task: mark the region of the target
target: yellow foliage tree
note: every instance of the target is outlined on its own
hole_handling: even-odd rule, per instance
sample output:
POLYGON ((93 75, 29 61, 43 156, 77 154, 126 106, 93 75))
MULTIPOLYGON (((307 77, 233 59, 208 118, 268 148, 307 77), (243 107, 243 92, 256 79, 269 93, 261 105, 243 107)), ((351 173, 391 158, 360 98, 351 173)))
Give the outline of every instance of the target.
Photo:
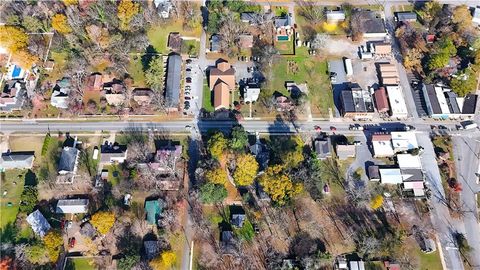
POLYGON ((218 159, 220 158, 223 153, 223 152, 227 147, 228 142, 224 135, 220 132, 217 132, 212 135, 208 141, 207 146, 208 144, 208 150, 213 158, 218 159))
POLYGON ((118 6, 117 15, 120 21, 120 29, 124 30, 128 30, 130 22, 134 16, 140 12, 140 7, 139 3, 136 3, 130 0, 121 0, 118 6))
POLYGON ((37 56, 33 55, 28 51, 25 49, 21 49, 16 52, 16 53, 12 55, 12 62, 13 62, 18 65, 25 69, 29 69, 35 63, 39 60, 37 56))
POLYGON ((260 177, 259 182, 262 187, 266 193, 270 196, 272 200, 280 205, 284 205, 287 201, 296 195, 300 193, 302 189, 302 185, 298 183, 293 183, 287 174, 283 171, 284 167, 280 165, 276 165, 267 168, 264 174, 260 177))
POLYGON ((242 154, 237 157, 236 162, 236 166, 237 166, 233 175, 236 184, 242 186, 247 186, 252 184, 255 177, 256 177, 259 167, 258 163, 253 155, 249 154, 242 154))
POLYGON ((72 30, 68 23, 67 18, 64 14, 55 14, 52 18, 52 27, 58 32, 62 34, 67 34, 71 32, 72 32, 72 30))
POLYGON ((65 5, 67 6, 74 5, 78 4, 78 0, 62 0, 65 5))
POLYGON ((102 234, 107 234, 111 228, 112 228, 115 221, 115 217, 114 213, 103 211, 101 211, 94 214, 91 219, 90 222, 97 230, 99 232, 102 234))
POLYGON ((380 208, 383 204, 384 198, 383 200, 383 196, 379 195, 376 196, 372 199, 371 204, 372 209, 376 210, 376 209, 380 208))
POLYGON ((221 168, 214 168, 216 169, 209 170, 205 173, 205 177, 207 181, 212 183, 215 184, 225 185, 227 180, 227 174, 225 170, 221 168))
POLYGON ((63 240, 62 235, 57 231, 53 231, 53 230, 49 232, 48 232, 43 239, 44 244, 47 251, 48 256, 51 262, 56 262, 59 256, 61 249, 63 245, 63 240))
POLYGON ((458 6, 454 9, 452 17, 452 21, 457 24, 459 30, 462 31, 471 26, 472 24, 472 16, 469 9, 466 5, 460 5, 462 6, 458 6))
POLYGON ((157 257, 150 262, 150 266, 155 270, 158 270, 169 269, 175 264, 177 257, 176 259, 176 254, 172 251, 164 251, 161 255, 157 257))
POLYGON ((28 35, 20 28, 12 26, 0 26, 0 47, 6 48, 9 52, 13 54, 14 53, 21 49, 25 48, 27 45, 28 39, 28 35))

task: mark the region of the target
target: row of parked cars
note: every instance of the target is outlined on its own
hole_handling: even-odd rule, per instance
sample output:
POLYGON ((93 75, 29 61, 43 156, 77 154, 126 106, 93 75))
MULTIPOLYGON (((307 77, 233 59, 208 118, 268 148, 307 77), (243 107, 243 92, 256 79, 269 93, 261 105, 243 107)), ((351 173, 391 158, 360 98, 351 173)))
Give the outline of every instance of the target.
POLYGON ((185 83, 184 94, 184 114, 188 114, 185 111, 189 110, 191 105, 190 102, 193 98, 191 94, 192 76, 191 78, 192 72, 192 60, 190 59, 187 60, 186 73, 185 83))

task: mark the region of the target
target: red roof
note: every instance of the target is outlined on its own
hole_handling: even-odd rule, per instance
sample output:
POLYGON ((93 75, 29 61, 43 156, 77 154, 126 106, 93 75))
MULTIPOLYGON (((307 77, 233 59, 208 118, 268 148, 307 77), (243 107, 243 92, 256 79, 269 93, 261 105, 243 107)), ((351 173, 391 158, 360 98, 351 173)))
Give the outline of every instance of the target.
POLYGON ((380 112, 388 112, 390 108, 389 109, 389 105, 386 93, 385 88, 381 87, 377 90, 376 90, 374 94, 376 106, 377 106, 377 110, 380 112))

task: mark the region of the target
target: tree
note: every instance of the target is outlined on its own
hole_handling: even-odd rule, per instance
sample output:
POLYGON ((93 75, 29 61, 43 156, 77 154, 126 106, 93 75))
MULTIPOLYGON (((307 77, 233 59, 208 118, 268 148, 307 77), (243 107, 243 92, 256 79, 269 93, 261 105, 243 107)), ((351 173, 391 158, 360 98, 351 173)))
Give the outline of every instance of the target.
POLYGON ((454 233, 454 238, 457 246, 459 250, 464 256, 472 250, 471 246, 469 245, 467 239, 466 239, 464 234, 462 233, 456 232, 458 233, 454 233))
POLYGON ((117 13, 117 17, 119 18, 120 22, 120 29, 124 31, 125 31, 129 30, 130 26, 130 22, 131 22, 134 16, 140 12, 140 4, 134 2, 130 0, 121 0, 119 3, 117 13))
POLYGON ((225 170, 220 167, 216 168, 211 170, 209 170, 205 173, 205 177, 207 181, 207 182, 215 184, 224 185, 226 184, 227 180, 227 174, 225 170))
POLYGON ((311 22, 315 24, 319 23, 324 20, 324 10, 322 6, 318 5, 314 2, 302 0, 297 0, 295 1, 299 9, 299 14, 306 19, 311 22))
POLYGON ((72 28, 70 27, 68 23, 67 18, 64 14, 55 14, 52 18, 52 25, 53 29, 62 34, 67 34, 71 32, 72 32, 72 28))
POLYGON ((454 23, 457 25, 458 30, 463 31, 472 25, 472 16, 470 12, 468 7, 466 5, 456 6, 453 12, 452 21, 454 23))
POLYGON ((60 253, 61 249, 63 245, 63 239, 61 234, 57 231, 51 230, 44 236, 43 241, 49 258, 51 262, 56 262, 60 253))
POLYGON ((39 243, 31 245, 25 247, 25 254, 26 258, 30 263, 35 264, 43 265, 49 262, 49 258, 44 245, 40 243, 39 243))
POLYGON ((33 212, 34 209, 38 201, 37 196, 38 196, 38 192, 36 187, 34 186, 25 186, 25 187, 20 197, 20 201, 19 211, 22 212, 29 214, 29 213, 33 212))
POLYGON ((200 187, 200 200, 204 203, 209 204, 222 202, 227 196, 227 191, 224 185, 217 184, 211 183, 206 183, 200 187))
POLYGON ((237 185, 243 186, 247 186, 252 184, 255 177, 256 177, 259 167, 258 163, 253 155, 249 154, 242 154, 237 157, 236 162, 236 168, 233 177, 237 185))
POLYGON ((78 4, 78 0, 62 0, 65 5, 67 6, 74 5, 78 4))
POLYGON ((262 187, 266 193, 270 196, 273 201, 280 205, 283 205, 296 195, 301 192, 302 188, 301 184, 292 182, 289 177, 283 170, 284 170, 283 166, 279 165, 275 165, 267 168, 264 174, 260 177, 259 182, 262 187))
POLYGON ((243 150, 248 144, 248 136, 246 131, 245 131, 243 126, 236 126, 234 127, 233 127, 231 135, 232 139, 230 141, 230 147, 235 150, 243 150))
POLYGON ((442 6, 437 2, 436 1, 432 1, 430 2, 426 2, 424 6, 421 10, 417 11, 420 16, 420 17, 425 23, 429 23, 433 20, 432 19, 436 17, 438 13, 442 10, 442 6))
POLYGON ((216 131, 210 138, 207 143, 209 152, 212 157, 218 160, 221 156, 226 148, 227 148, 227 144, 228 142, 224 135, 220 131, 216 131))
POLYGON ((124 256, 126 257, 121 258, 118 262, 118 269, 123 270, 131 270, 140 260, 140 256, 136 254, 128 254, 124 256))
POLYGON ((42 30, 44 26, 42 22, 37 17, 29 16, 28 16, 23 18, 22 25, 28 32, 38 32, 42 30))
POLYGON ((379 195, 375 196, 372 200, 370 205, 372 209, 376 210, 382 206, 383 204, 383 200, 384 202, 383 196, 379 195))
POLYGON ((19 65, 20 66, 25 69, 30 69, 34 63, 36 63, 38 61, 38 57, 35 56, 31 54, 31 53, 24 49, 20 49, 22 50, 18 50, 13 56, 12 54, 12 61, 19 65))
POLYGON ((430 70, 434 70, 438 69, 443 68, 448 64, 450 56, 448 54, 442 53, 438 53, 436 54, 432 54, 428 61, 428 67, 430 70))
POLYGON ((150 60, 148 69, 147 70, 145 74, 145 81, 149 87, 153 89, 154 90, 160 91, 163 87, 163 76, 164 78, 163 60, 160 56, 156 56, 150 60))
POLYGON ((468 68, 461 73, 456 75, 456 77, 452 78, 450 82, 450 85, 453 91, 458 95, 462 97, 463 97, 468 94, 475 90, 477 85, 477 77, 475 73, 471 68, 468 68))
POLYGON ((150 262, 150 266, 155 270, 168 269, 172 267, 175 263, 177 259, 176 254, 172 251, 164 251, 157 257, 150 262))
POLYGON ((102 235, 107 234, 112 227, 115 222, 115 214, 111 212, 110 212, 101 211, 94 214, 91 219, 90 222, 97 230, 99 233, 104 234, 102 235))
POLYGON ((0 25, 0 42, 1 46, 7 49, 10 53, 14 53, 21 49, 25 48, 27 45, 28 40, 28 36, 21 28, 12 26, 6 26, 2 25, 1 27, 0 25))

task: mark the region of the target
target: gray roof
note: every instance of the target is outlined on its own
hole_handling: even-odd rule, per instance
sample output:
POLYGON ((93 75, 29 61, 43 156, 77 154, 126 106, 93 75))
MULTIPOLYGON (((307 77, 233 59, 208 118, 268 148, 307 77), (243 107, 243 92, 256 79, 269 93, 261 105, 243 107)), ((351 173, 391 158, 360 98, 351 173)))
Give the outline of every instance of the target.
POLYGON ((385 33, 386 31, 384 20, 375 12, 373 11, 360 10, 362 11, 357 11, 354 13, 358 14, 358 21, 353 24, 360 28, 359 29, 361 32, 366 33, 385 33))
POLYGON ((2 153, 0 160, 0 168, 9 169, 24 169, 31 168, 33 164, 34 156, 34 152, 32 151, 27 151, 23 152, 10 152, 2 153))
POLYGON ((176 54, 170 54, 168 58, 167 72, 166 87, 166 91, 165 95, 166 105, 169 108, 177 108, 179 105, 180 89, 181 73, 181 69, 182 59, 180 55, 176 54))
POLYGON ((244 214, 233 214, 231 220, 232 225, 236 226, 237 227, 242 227, 246 218, 246 215, 244 214))
POLYGON ((71 147, 64 147, 61 154, 58 169, 59 173, 61 171, 73 172, 75 170, 77 157, 79 152, 77 148, 71 147))
POLYGON ((430 84, 428 85, 424 85, 423 91, 425 91, 424 94, 424 95, 426 98, 427 106, 429 103, 431 110, 432 111, 428 113, 433 114, 441 114, 442 112, 438 99, 436 94, 434 85, 430 84))
POLYGON ((47 220, 39 210, 36 210, 27 216, 26 220, 31 225, 33 232, 43 238, 50 229, 51 227, 47 220))
POLYGON ((96 236, 97 232, 96 230, 90 222, 87 222, 82 225, 81 224, 80 234, 81 234, 90 238, 92 238, 96 236))
POLYGON ((362 89, 357 87, 354 87, 349 90, 343 90, 341 93, 342 108, 344 113, 347 112, 372 112, 374 111, 373 107, 373 103, 365 100, 362 89), (356 93, 354 96, 354 92, 356 93))
POLYGON ((445 94, 447 102, 450 112, 457 114, 461 113, 460 109, 457 102, 457 97, 458 97, 456 93, 449 91, 451 92, 446 92, 445 94))
POLYGON ((221 50, 220 42, 221 38, 220 35, 216 34, 215 34, 211 36, 211 45, 210 50, 213 52, 217 52, 221 50))
POLYGON ((423 181, 424 179, 423 173, 421 169, 401 169, 401 173, 403 176, 410 175, 409 179, 404 177, 403 180, 404 182, 417 181, 423 181))
POLYGON ((106 163, 111 161, 111 158, 122 157, 126 157, 127 147, 126 145, 120 145, 117 143, 110 143, 110 144, 107 142, 101 146, 101 161, 102 163, 106 163))
POLYGON ((89 200, 87 199, 61 199, 63 200, 58 200, 56 209, 56 213, 86 213, 88 210, 89 200))
POLYGON ((416 21, 417 19, 417 14, 414 12, 398 12, 396 14, 398 21, 410 21, 412 20, 416 21))
POLYGON ((324 159, 330 157, 331 157, 330 138, 327 138, 327 140, 315 140, 314 145, 315 145, 315 149, 317 156, 318 159, 324 159))
POLYGON ((257 21, 258 14, 253 12, 242 12, 240 15, 241 21, 252 23, 256 23, 257 21))
POLYGON ((276 17, 274 20, 275 27, 277 28, 289 26, 291 25, 291 17, 288 15, 284 17, 276 17))
POLYGON ((368 175, 369 179, 380 179, 379 166, 375 165, 373 165, 368 167, 368 175))
POLYGON ((476 105, 478 97, 477 95, 473 94, 469 94, 465 97, 462 109, 462 114, 474 114, 476 109, 476 105))

